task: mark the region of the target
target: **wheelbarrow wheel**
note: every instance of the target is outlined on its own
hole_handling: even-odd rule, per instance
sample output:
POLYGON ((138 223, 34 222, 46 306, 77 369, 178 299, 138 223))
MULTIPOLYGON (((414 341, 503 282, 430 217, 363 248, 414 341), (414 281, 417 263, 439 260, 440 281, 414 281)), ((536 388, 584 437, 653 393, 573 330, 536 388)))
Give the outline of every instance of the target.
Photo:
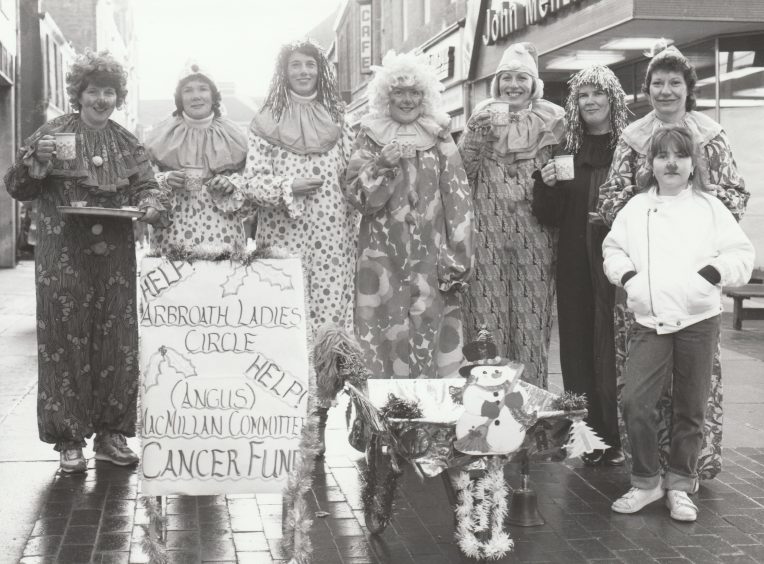
POLYGON ((396 455, 385 448, 381 443, 380 436, 375 434, 371 439, 367 453, 367 469, 364 487, 364 516, 366 527, 371 534, 376 535, 383 532, 391 519, 393 502, 398 479, 402 472, 394 459, 396 455))

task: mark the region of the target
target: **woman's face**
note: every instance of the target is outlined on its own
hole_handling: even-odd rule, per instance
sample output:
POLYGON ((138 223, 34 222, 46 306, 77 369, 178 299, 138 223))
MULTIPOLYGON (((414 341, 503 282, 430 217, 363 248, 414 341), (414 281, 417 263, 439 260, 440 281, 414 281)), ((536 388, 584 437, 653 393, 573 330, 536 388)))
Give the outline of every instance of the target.
POLYGON ((593 85, 584 85, 579 88, 578 95, 578 106, 581 118, 585 125, 586 129, 589 133, 604 133, 610 130, 610 102, 606 92, 593 85))
POLYGON ((213 113, 212 104, 213 93, 210 86, 206 81, 193 79, 185 83, 181 88, 181 100, 184 113, 193 119, 201 119, 206 118, 213 113))
POLYGON ((673 121, 677 118, 681 117, 685 112, 685 106, 688 93, 687 85, 681 72, 665 70, 655 70, 652 74, 649 86, 649 97, 652 106, 660 118, 666 121, 673 121))
POLYGON ((80 116, 84 123, 90 128, 99 129, 105 126, 116 107, 117 101, 117 93, 115 88, 111 86, 101 86, 94 84, 88 84, 79 96, 80 112, 80 116))
POLYGON ((691 156, 673 147, 664 147, 655 154, 652 164, 653 168, 653 173, 658 183, 661 194, 675 194, 682 190, 687 184, 693 169, 692 159, 691 156))
POLYGON ((408 124, 413 122, 421 115, 422 111, 423 92, 413 87, 394 87, 390 92, 390 98, 389 105, 391 118, 400 124, 408 124))
POLYGON ((499 77, 498 85, 499 95, 500 99, 509 103, 509 111, 516 111, 527 108, 532 95, 533 85, 533 78, 527 73, 519 71, 503 71, 499 77))
POLYGON ((299 52, 295 52, 290 55, 287 64, 287 76, 290 88, 297 94, 303 96, 307 96, 311 95, 316 91, 318 72, 318 65, 316 60, 311 56, 299 52))

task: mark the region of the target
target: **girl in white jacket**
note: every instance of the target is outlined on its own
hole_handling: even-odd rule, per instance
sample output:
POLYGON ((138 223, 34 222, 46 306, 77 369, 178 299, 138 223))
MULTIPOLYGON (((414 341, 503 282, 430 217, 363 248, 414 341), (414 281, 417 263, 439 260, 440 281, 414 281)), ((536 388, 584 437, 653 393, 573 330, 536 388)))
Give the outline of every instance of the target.
POLYGON ((684 127, 667 127, 658 130, 651 140, 648 159, 653 171, 647 190, 632 198, 616 217, 603 246, 605 272, 612 283, 623 285, 628 295, 627 305, 634 313, 636 322, 630 336, 624 378, 623 415, 633 452, 631 490, 612 504, 612 510, 621 513, 633 513, 666 495, 672 518, 682 521, 695 521, 698 509, 688 497, 697 487, 697 463, 702 444, 705 410, 709 390, 713 357, 720 328, 721 286, 745 284, 751 276, 754 257, 753 247, 731 214, 718 199, 704 192, 700 174, 693 174, 698 159, 691 133, 684 127), (673 423, 668 469, 664 477, 660 475, 657 432, 658 414, 657 403, 667 381, 672 376, 673 423))

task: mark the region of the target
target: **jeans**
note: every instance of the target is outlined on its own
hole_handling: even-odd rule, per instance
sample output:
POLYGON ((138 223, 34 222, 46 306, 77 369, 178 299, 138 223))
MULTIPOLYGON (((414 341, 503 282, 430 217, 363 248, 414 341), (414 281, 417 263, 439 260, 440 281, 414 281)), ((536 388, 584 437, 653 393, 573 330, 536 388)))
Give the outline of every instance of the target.
POLYGON ((624 371, 623 415, 633 454, 631 482, 633 486, 644 489, 656 488, 661 482, 657 431, 659 416, 657 404, 667 383, 673 378, 671 395, 673 411, 668 469, 664 481, 664 488, 693 492, 697 479, 697 464, 702 445, 706 405, 709 392, 713 358, 719 336, 721 316, 717 315, 689 326, 675 333, 659 335, 654 330, 637 323, 633 326, 628 345, 628 354, 624 371))

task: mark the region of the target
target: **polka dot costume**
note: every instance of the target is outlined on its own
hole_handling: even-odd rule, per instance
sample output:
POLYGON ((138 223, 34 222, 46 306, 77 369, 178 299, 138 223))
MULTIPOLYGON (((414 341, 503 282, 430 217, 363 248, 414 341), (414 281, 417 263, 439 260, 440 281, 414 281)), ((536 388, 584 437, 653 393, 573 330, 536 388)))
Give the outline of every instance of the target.
POLYGON ((309 293, 310 325, 313 335, 323 324, 332 323, 352 330, 353 277, 355 261, 358 215, 345 199, 342 187, 354 137, 353 129, 345 122, 339 141, 327 153, 309 154, 298 154, 273 144, 251 132, 249 136, 249 150, 244 173, 243 189, 246 198, 256 205, 258 210, 257 248, 277 247, 302 257, 306 288, 309 293), (324 183, 315 194, 310 196, 293 196, 291 187, 294 178, 320 178, 324 183))
POLYGON ((205 185, 200 191, 174 190, 165 184, 166 173, 157 173, 156 177, 162 187, 173 191, 170 215, 173 224, 161 229, 152 229, 151 238, 151 248, 158 251, 163 255, 167 255, 171 248, 180 246, 189 247, 204 244, 228 247, 239 246, 246 247, 246 239, 242 223, 242 215, 237 212, 225 212, 218 207, 212 199, 205 185))

